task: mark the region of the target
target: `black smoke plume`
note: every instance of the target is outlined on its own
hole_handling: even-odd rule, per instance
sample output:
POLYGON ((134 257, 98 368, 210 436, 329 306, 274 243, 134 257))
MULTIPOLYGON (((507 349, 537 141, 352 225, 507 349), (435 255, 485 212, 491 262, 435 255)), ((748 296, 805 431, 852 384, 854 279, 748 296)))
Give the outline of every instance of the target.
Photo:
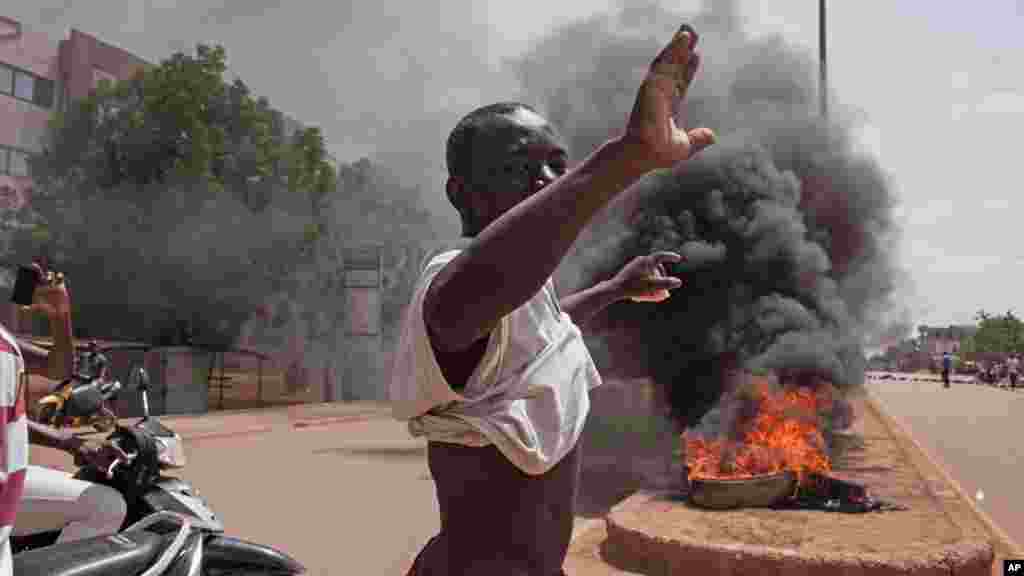
POLYGON ((863 383, 865 337, 884 330, 881 321, 895 287, 895 267, 889 253, 895 230, 891 214, 894 199, 877 161, 854 152, 852 125, 837 115, 828 122, 818 117, 814 57, 777 38, 752 39, 741 30, 735 2, 714 2, 698 15, 676 14, 654 2, 570 25, 544 40, 518 66, 527 100, 542 105, 581 156, 622 128, 650 59, 683 21, 692 23, 701 36, 702 68, 680 118, 688 127, 707 126, 717 131, 720 143, 677 169, 649 174, 593 224, 561 274, 568 285, 588 284, 611 275, 633 257, 659 250, 679 251, 688 260, 671 271, 686 283, 662 304, 624 302, 610 307, 604 327, 612 368, 649 376, 660 386, 678 426, 693 426, 717 403, 737 371, 772 371, 792 383, 826 381, 843 390, 863 383))

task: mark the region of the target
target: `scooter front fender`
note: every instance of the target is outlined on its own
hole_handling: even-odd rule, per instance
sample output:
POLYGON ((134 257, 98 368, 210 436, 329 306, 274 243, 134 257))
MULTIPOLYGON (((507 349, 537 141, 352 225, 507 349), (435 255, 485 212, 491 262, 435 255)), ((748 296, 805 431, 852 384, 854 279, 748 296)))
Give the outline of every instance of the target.
POLYGON ((226 571, 233 569, 249 569, 282 576, 302 575, 306 573, 305 567, 296 560, 281 552, 269 547, 225 536, 216 535, 208 538, 204 545, 204 551, 203 564, 204 568, 226 571))

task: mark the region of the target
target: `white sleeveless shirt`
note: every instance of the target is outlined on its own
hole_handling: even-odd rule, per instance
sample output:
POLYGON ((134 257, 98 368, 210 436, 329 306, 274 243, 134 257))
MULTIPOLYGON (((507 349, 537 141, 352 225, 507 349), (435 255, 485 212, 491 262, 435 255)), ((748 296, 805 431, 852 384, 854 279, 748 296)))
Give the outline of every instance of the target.
POLYGON ((502 319, 491 334, 485 353, 460 394, 454 391, 444 378, 430 343, 423 314, 423 302, 430 283, 440 270, 458 254, 457 249, 435 256, 427 265, 417 284, 403 326, 395 356, 390 393, 394 416, 409 423, 410 434, 430 440, 472 446, 494 445, 514 464, 526 473, 536 475, 549 471, 577 444, 589 411, 589 391, 601 384, 601 378, 583 340, 580 330, 560 307, 550 278, 531 299, 502 319))

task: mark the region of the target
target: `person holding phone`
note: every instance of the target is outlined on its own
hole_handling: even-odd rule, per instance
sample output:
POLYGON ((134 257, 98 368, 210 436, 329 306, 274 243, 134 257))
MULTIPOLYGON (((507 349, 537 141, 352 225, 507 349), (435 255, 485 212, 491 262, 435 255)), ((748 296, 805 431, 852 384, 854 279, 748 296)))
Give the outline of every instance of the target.
POLYGON ((497 103, 473 111, 459 122, 447 141, 447 196, 461 216, 467 248, 438 254, 427 265, 417 283, 399 341, 390 394, 395 417, 408 422, 410 433, 428 439, 427 460, 435 486, 440 515, 440 532, 424 546, 408 573, 412 576, 555 576, 560 574, 571 536, 580 468, 579 438, 589 410, 589 393, 601 380, 578 329, 611 303, 627 299, 650 303, 663 301, 682 281, 666 274, 664 265, 682 260, 679 254, 665 252, 636 257, 612 278, 559 300, 550 277, 591 218, 644 174, 682 162, 715 141, 709 129, 681 130, 673 117, 698 69, 697 34, 685 25, 653 61, 623 131, 570 170, 564 143, 552 125, 534 109, 522 103, 497 103))
POLYGON ((60 543, 119 531, 127 511, 126 504, 120 494, 111 488, 74 479, 65 472, 28 464, 28 443, 62 450, 74 456, 77 463, 90 462, 104 469, 116 458, 125 456, 117 447, 109 444, 94 446, 68 432, 30 421, 27 417, 25 404, 29 373, 53 380, 62 380, 71 376, 74 365, 70 296, 64 278, 35 263, 20 270, 12 301, 48 319, 54 344, 52 352, 30 345, 21 345, 7 328, 0 324, 0 453, 3 459, 0 468, 0 576, 8 576, 11 572, 10 535, 62 529, 60 543))

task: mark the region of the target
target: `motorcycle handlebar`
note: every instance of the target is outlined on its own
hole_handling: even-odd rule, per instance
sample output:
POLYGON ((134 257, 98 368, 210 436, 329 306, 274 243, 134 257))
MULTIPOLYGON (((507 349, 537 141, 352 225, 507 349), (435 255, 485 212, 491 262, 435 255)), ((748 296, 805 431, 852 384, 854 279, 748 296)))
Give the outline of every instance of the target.
POLYGON ((107 478, 109 479, 113 478, 114 474, 116 468, 123 463, 122 459, 118 458, 113 461, 108 468, 104 471, 107 478))
POLYGON ((126 454, 126 458, 117 457, 113 460, 106 470, 101 470, 109 480, 113 477, 117 468, 125 465, 129 465, 136 458, 138 454, 137 452, 129 453, 124 451, 114 434, 106 440, 112 445, 119 449, 126 454))

